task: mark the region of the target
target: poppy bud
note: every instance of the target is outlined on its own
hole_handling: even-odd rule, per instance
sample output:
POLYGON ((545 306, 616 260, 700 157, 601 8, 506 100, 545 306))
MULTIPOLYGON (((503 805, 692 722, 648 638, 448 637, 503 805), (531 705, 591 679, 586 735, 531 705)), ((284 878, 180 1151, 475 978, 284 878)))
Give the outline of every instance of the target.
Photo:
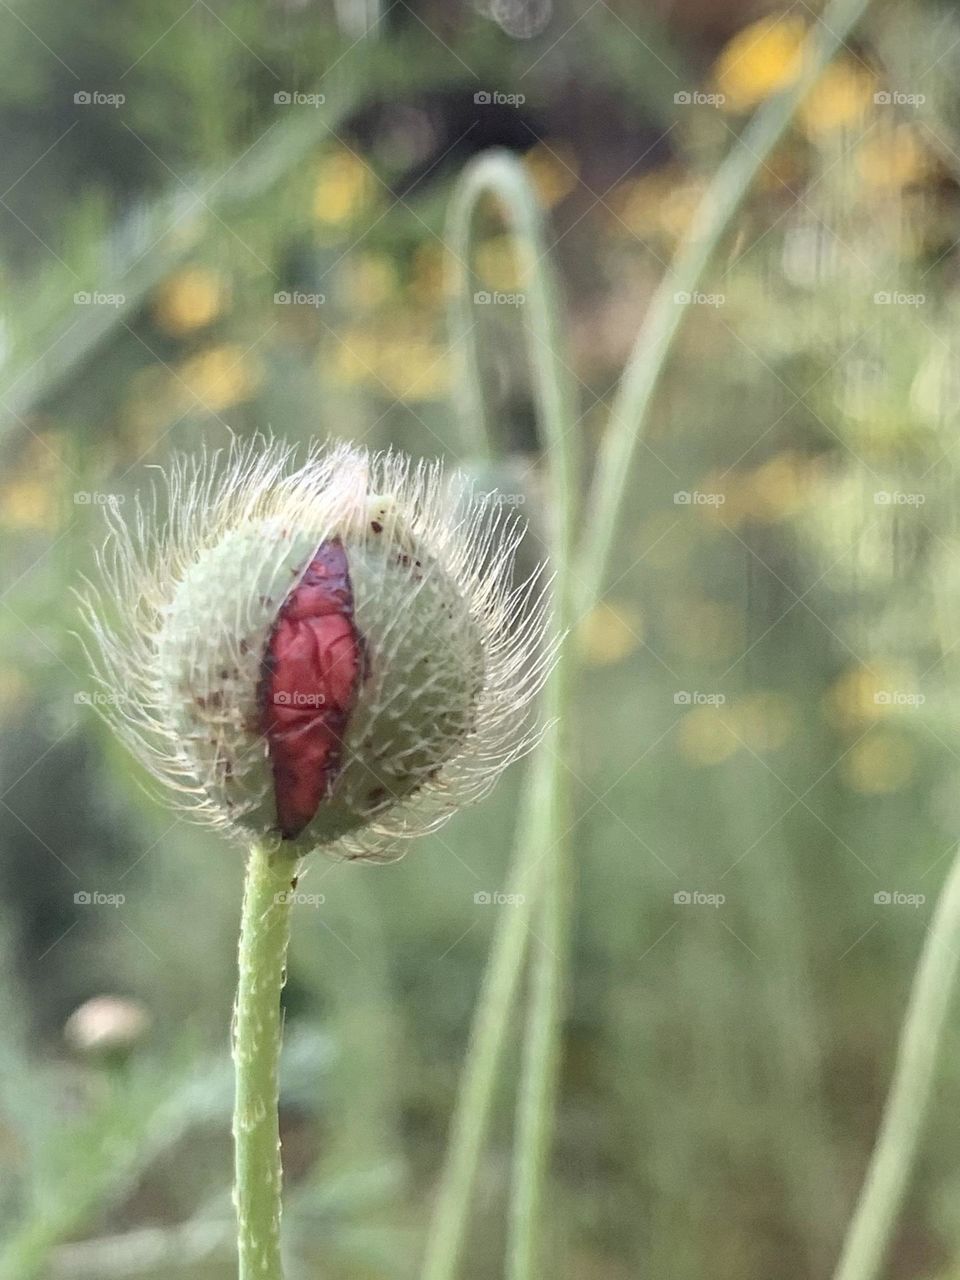
POLYGON ((506 765, 537 739, 529 707, 552 661, 552 645, 544 642, 548 598, 540 570, 518 588, 511 581, 513 557, 522 531, 507 507, 476 497, 461 476, 447 480, 439 464, 415 466, 395 453, 374 454, 346 444, 315 451, 296 469, 288 447, 258 439, 220 454, 177 459, 166 476, 167 512, 161 517, 161 491, 127 524, 116 506, 106 509, 110 535, 100 561, 103 583, 88 592, 83 605, 102 658, 93 660, 100 680, 113 696, 96 702, 155 776, 177 788, 187 809, 244 840, 274 841, 295 856, 332 844, 355 856, 374 856, 391 837, 418 835, 486 792, 506 765), (110 601, 120 613, 106 622, 110 601))

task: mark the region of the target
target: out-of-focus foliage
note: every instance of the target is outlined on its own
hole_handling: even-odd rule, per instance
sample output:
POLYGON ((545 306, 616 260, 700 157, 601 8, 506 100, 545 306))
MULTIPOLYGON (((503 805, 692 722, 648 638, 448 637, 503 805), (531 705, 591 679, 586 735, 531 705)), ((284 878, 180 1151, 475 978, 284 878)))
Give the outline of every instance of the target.
MULTIPOLYGON (((755 105, 792 79, 808 12, 683 5, 669 24, 640 4, 335 5, 288 0, 72 6, 46 0, 0 12, 0 223, 3 245, 0 520, 6 552, 0 595, 0 848, 7 978, 0 1021, 0 1206, 8 1279, 230 1275, 227 1051, 240 876, 236 855, 143 797, 133 767, 97 724, 69 591, 91 567, 104 501, 130 503, 170 452, 268 427, 293 440, 333 434, 428 454, 460 451, 450 398, 458 359, 445 340, 443 215, 451 177, 469 154, 494 144, 522 151, 550 214, 569 318, 588 451, 651 290, 683 236, 709 175, 755 105), (90 995, 134 996, 153 1025, 119 1062, 81 1060, 63 1044, 62 1023, 90 995)), ((552 1212, 558 1275, 575 1280, 826 1275, 876 1127, 907 983, 958 830, 956 447, 958 428, 957 145, 960 27, 951 11, 877 12, 812 94, 744 212, 706 294, 695 298, 643 453, 610 591, 576 633, 590 670, 578 693, 576 952, 552 1212)), ((503 883, 518 783, 511 776, 493 798, 390 867, 314 864, 303 885, 324 902, 296 911, 287 995, 287 1073, 283 1102, 290 1276, 413 1276, 487 940, 503 883)), ((524 272, 493 207, 474 269, 488 391, 513 456, 495 478, 540 528, 546 511, 522 355, 524 272)), ((959 1249, 956 1044, 950 1044, 921 1166, 891 1264, 892 1276, 946 1275, 959 1249)), ((499 1275, 501 1214, 513 1100, 504 1093, 466 1269, 477 1280, 499 1275)))

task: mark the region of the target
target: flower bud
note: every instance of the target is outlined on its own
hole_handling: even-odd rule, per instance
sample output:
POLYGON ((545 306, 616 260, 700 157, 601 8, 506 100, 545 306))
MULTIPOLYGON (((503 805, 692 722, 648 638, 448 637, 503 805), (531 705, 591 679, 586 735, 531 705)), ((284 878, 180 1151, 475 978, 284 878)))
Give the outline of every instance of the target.
POLYGON ((118 506, 106 509, 111 532, 100 563, 104 584, 89 591, 83 604, 101 656, 93 661, 101 682, 116 696, 96 702, 156 777, 177 787, 187 808, 244 840, 270 840, 297 857, 320 845, 371 857, 392 837, 419 834, 488 790, 504 767, 537 739, 528 709, 552 661, 552 645, 544 642, 548 597, 539 570, 520 588, 511 583, 512 561, 522 531, 507 507, 477 499, 461 476, 446 480, 439 464, 414 466, 394 453, 374 455, 345 444, 314 452, 295 470, 287 447, 257 439, 226 453, 176 461, 167 476, 167 513, 163 523, 159 491, 128 526, 118 506), (104 616, 112 600, 120 611, 109 623, 104 616))

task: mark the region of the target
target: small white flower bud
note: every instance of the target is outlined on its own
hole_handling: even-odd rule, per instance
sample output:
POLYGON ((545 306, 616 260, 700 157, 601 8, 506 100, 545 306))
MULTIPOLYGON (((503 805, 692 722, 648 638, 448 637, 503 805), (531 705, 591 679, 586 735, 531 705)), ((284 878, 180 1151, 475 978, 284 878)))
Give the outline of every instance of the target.
POLYGON ((168 475, 165 519, 158 493, 129 526, 115 507, 106 509, 111 532, 100 562, 104 582, 84 597, 84 613, 98 643, 97 677, 112 692, 104 711, 155 776, 175 786, 194 813, 244 839, 273 840, 296 856, 332 844, 355 856, 374 856, 391 837, 414 835, 436 826, 463 804, 484 795, 508 763, 537 740, 528 709, 552 661, 553 645, 544 643, 548 596, 540 571, 518 589, 511 584, 512 562, 522 532, 509 507, 477 501, 462 476, 446 480, 439 464, 415 466, 393 453, 374 455, 345 444, 314 452, 295 470, 287 447, 258 439, 218 455, 176 460, 168 475), (120 614, 105 620, 113 601, 120 614))

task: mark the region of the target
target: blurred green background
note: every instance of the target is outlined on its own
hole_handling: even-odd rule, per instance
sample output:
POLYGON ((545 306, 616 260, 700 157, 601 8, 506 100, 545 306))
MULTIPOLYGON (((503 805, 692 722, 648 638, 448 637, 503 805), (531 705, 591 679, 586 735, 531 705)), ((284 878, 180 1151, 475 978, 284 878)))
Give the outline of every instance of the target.
MULTIPOLYGON (((71 592, 92 568, 106 501, 130 504, 172 452, 267 429, 294 441, 339 436, 466 465, 454 411, 458 355, 445 338, 444 212, 453 180, 468 158, 493 145, 522 153, 541 196, 565 293, 584 454, 592 461, 617 378, 647 304, 713 171, 753 108, 792 80, 812 9, 702 0, 487 0, 474 6, 419 0, 157 0, 13 1, 0 7, 0 425, 3 562, 0 590, 0 937, 0 1235, 28 1247, 38 1277, 215 1280, 231 1275, 229 1030, 241 875, 237 853, 144 797, 140 773, 97 720, 71 592), (112 1034, 126 1044, 98 1054, 89 1042, 112 1034)), ((878 7, 811 96, 739 218, 705 294, 695 296, 640 456, 610 589, 569 640, 583 655, 575 724, 575 947, 550 1214, 553 1275, 571 1280, 815 1277, 829 1274, 876 1127, 911 974, 958 831, 956 449, 959 409, 960 18, 918 2, 878 7)), ((290 1280, 414 1277, 485 955, 505 880, 522 765, 485 801, 387 867, 314 862, 302 887, 325 901, 296 909, 289 973, 283 1106, 290 1280)), ((506 461, 477 478, 512 493, 538 533, 547 505, 522 348, 525 282, 496 209, 489 209, 475 263, 477 338, 506 461)), ((953 1030, 890 1276, 949 1277, 960 1249, 960 1036, 953 1030)), ((473 1280, 499 1275, 514 1099, 503 1086, 463 1274, 473 1280)))

